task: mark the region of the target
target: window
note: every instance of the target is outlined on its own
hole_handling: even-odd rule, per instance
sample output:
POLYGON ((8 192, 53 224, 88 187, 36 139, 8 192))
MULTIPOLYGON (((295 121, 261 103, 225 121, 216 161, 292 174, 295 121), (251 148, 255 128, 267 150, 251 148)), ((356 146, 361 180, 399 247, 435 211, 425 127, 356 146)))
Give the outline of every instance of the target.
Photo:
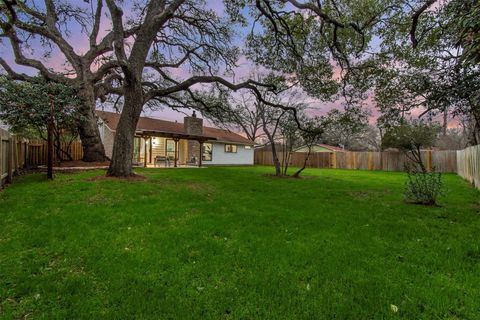
POLYGON ((237 145, 229 144, 225 144, 225 153, 237 153, 237 145))
POLYGON ((249 150, 250 148, 251 150, 251 146, 249 145, 245 145, 245 149, 249 150))
MULTIPOLYGON (((168 158, 173 160, 175 156, 175 141, 170 139, 167 139, 166 141, 165 150, 165 154, 167 157, 168 158)), ((177 160, 179 157, 179 151, 177 147, 177 160)))
POLYGON ((204 143, 203 145, 202 156, 202 160, 205 161, 212 161, 212 144, 210 143, 204 143))

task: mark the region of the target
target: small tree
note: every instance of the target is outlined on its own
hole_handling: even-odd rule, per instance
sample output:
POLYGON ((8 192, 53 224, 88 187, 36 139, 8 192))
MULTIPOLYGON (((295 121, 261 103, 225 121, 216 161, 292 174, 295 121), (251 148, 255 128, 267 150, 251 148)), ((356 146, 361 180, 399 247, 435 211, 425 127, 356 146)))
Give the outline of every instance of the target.
POLYGON ((317 124, 321 123, 316 119, 309 119, 304 122, 304 130, 300 131, 300 135, 302 140, 307 147, 308 151, 303 163, 303 166, 294 173, 292 177, 298 178, 303 171, 305 169, 312 151, 313 146, 318 142, 320 138, 323 133, 323 129, 317 124))
POLYGON ((251 140, 264 136, 271 147, 272 161, 275 168, 275 176, 285 175, 288 168, 288 163, 292 148, 298 138, 298 131, 299 123, 303 117, 303 111, 306 107, 301 103, 296 102, 299 98, 298 92, 289 89, 283 77, 279 77, 272 73, 266 74, 253 73, 251 76, 259 83, 264 83, 276 88, 275 92, 267 88, 259 89, 261 96, 250 93, 249 95, 241 94, 234 97, 231 94, 228 102, 216 107, 214 113, 204 113, 215 122, 220 125, 241 130, 251 140), (279 152, 282 152, 282 160, 279 156, 279 152))
POLYGON ((423 122, 415 122, 409 123, 402 120, 398 126, 390 127, 386 132, 383 138, 382 145, 383 148, 396 148, 401 151, 414 163, 414 167, 407 166, 408 179, 406 184, 405 195, 406 199, 415 203, 427 205, 436 205, 438 197, 441 193, 442 186, 441 173, 435 172, 433 167, 429 173, 421 157, 421 149, 430 147, 434 145, 439 128, 438 126, 427 124, 423 122))
POLYGON ((276 142, 277 133, 279 126, 280 122, 287 112, 287 111, 271 108, 265 105, 261 104, 259 107, 261 108, 260 115, 262 123, 262 127, 263 131, 266 136, 271 147, 272 156, 272 160, 275 168, 275 175, 279 177, 282 173, 280 161, 278 157, 278 152, 276 142))
MULTIPOLYGON (((281 171, 282 175, 287 175, 288 170, 291 158, 295 147, 299 147, 302 142, 302 136, 301 134, 305 128, 300 128, 298 124, 295 119, 291 113, 287 113, 280 119, 279 126, 279 138, 281 138, 282 152, 281 171)), ((305 105, 301 104, 297 104, 296 107, 298 111, 297 116, 303 127, 306 117, 304 113, 305 105)))
POLYGON ((69 148, 71 144, 78 136, 78 122, 81 121, 81 116, 77 110, 82 101, 77 95, 76 91, 70 87, 54 82, 46 82, 39 78, 33 82, 23 82, 13 81, 5 77, 0 77, 0 120, 7 124, 12 132, 27 137, 38 137, 44 140, 47 140, 46 134, 47 128, 51 115, 51 106, 53 103, 53 132, 57 157, 60 161, 65 156, 68 160, 72 160, 69 148), (61 148, 61 141, 65 141, 67 146, 66 150, 61 148))
POLYGON ((261 100, 251 94, 244 92, 240 92, 237 97, 230 94, 227 100, 223 105, 223 109, 216 108, 216 113, 212 116, 208 113, 203 112, 212 119, 214 123, 227 129, 232 129, 243 132, 249 140, 255 141, 264 135, 262 131, 262 118, 260 113, 264 111, 261 100))
POLYGON ((330 111, 325 115, 320 118, 324 131, 322 137, 322 142, 343 147, 350 149, 360 140, 362 140, 362 136, 369 130, 368 123, 369 112, 359 107, 347 107, 343 112, 337 109, 334 109, 330 111))
POLYGON ((404 120, 402 120, 399 125, 388 128, 383 136, 382 145, 382 149, 395 148, 404 153, 408 159, 412 161, 424 174, 427 170, 422 158, 421 153, 421 149, 432 147, 435 143, 439 128, 437 125, 428 124, 424 122, 420 121, 410 123, 404 120))

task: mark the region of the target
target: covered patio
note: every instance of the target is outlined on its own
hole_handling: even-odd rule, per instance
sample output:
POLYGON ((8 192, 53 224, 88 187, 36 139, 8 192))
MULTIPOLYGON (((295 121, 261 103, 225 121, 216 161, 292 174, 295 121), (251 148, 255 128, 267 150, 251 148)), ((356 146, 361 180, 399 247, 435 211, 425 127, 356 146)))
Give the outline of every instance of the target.
POLYGON ((198 135, 183 133, 177 133, 161 131, 146 130, 137 131, 134 142, 134 151, 132 156, 134 165, 146 167, 168 168, 187 167, 202 167, 202 161, 211 151, 211 144, 206 144, 206 142, 216 140, 213 136, 198 135))

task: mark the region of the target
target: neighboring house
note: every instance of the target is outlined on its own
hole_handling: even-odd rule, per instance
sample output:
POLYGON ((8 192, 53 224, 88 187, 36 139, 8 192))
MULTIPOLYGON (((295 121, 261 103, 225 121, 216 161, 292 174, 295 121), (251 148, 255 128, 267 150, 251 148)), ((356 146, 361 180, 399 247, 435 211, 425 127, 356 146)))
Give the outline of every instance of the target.
MULTIPOLYGON (((316 144, 312 146, 312 150, 311 151, 312 153, 331 152, 343 152, 348 151, 338 147, 325 144, 316 144)), ((308 152, 308 146, 303 146, 294 150, 294 152, 308 152)))
MULTIPOLYGON (((203 126, 203 119, 197 118, 194 111, 193 116, 184 118, 184 123, 175 122, 145 117, 139 117, 134 143, 133 159, 135 163, 146 166, 151 165, 168 165, 172 166, 181 165, 254 165, 254 142, 236 133, 221 129, 203 126)), ((99 124, 100 134, 105 147, 106 155, 111 158, 115 133, 121 114, 111 112, 97 111, 96 113, 99 118, 99 124)))

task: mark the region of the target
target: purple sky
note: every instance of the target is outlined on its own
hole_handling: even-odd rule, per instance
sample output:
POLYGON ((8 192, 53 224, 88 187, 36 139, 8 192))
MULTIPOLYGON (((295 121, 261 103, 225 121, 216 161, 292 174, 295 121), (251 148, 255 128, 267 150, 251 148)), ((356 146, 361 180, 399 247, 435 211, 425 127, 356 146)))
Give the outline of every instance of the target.
MULTIPOLYGON (((57 49, 54 48, 49 57, 42 57, 44 51, 39 41, 31 41, 30 55, 38 59, 42 59, 48 66, 56 71, 63 71, 70 66, 65 64, 65 59, 62 53, 57 49)), ((88 48, 88 39, 86 35, 80 32, 80 27, 76 24, 69 24, 71 34, 68 41, 77 53, 84 53, 88 48)), ((302 101, 308 104, 311 115, 320 115, 325 113, 334 108, 342 108, 341 102, 329 103, 321 102, 304 94, 302 101)), ((0 44, 0 55, 18 72, 24 72, 28 74, 36 74, 35 70, 17 65, 13 62, 11 46, 4 40, 0 44)), ((241 56, 238 62, 238 67, 234 70, 235 76, 229 79, 238 81, 247 78, 255 68, 254 65, 243 56, 241 56)), ((174 120, 183 121, 184 114, 175 111, 165 107, 163 110, 151 111, 153 110, 145 110, 143 115, 170 120, 174 120)), ((207 6, 216 11, 220 16, 224 15, 224 8, 222 0, 211 0, 207 2, 207 6)), ((249 28, 237 28, 238 36, 235 42, 240 48, 243 44, 249 28)), ((110 29, 109 21, 103 18, 99 39, 110 29)), ((372 112, 371 122, 374 123, 378 112, 372 107, 373 103, 369 102, 367 106, 372 112)), ((188 70, 185 69, 176 71, 176 75, 180 77, 187 77, 189 74, 188 70)), ((109 105, 104 105, 105 110, 109 110, 109 105)), ((125 12, 128 16, 128 7, 125 12)), ((35 1, 35 4, 40 3, 40 1, 35 1)))

